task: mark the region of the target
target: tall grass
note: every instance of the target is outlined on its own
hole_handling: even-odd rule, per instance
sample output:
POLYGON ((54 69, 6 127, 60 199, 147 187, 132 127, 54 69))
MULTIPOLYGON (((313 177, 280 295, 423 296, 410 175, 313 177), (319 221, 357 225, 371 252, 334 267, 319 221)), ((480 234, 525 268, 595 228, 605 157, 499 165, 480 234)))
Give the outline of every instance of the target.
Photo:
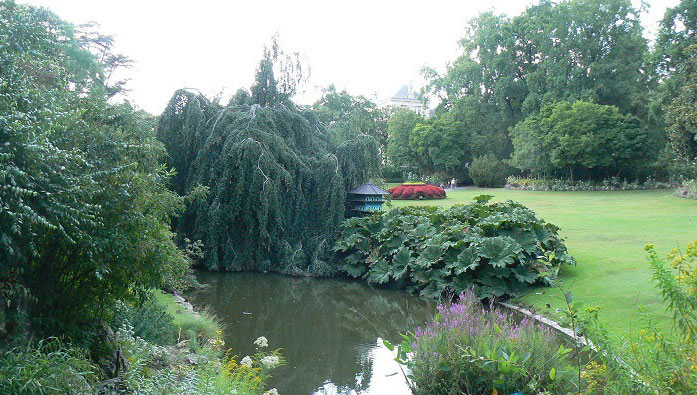
POLYGON ((222 325, 218 319, 211 313, 205 310, 195 313, 189 311, 178 303, 172 295, 157 290, 154 294, 157 303, 164 307, 166 312, 173 317, 174 332, 174 338, 180 340, 187 340, 196 339, 205 342, 216 338, 222 329, 222 325))
POLYGON ((97 370, 83 351, 67 347, 58 339, 52 338, 32 344, 32 343, 8 350, 0 350, 0 394, 26 395, 61 394, 90 394, 95 393, 93 386, 97 379, 97 370))

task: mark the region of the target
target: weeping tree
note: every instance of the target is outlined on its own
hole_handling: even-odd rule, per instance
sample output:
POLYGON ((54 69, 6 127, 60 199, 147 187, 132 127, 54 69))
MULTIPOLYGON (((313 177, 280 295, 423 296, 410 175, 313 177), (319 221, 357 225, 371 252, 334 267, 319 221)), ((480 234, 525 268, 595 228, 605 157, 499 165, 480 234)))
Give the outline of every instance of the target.
POLYGON ((324 275, 332 273, 331 249, 339 223, 345 218, 345 191, 363 182, 379 168, 378 144, 373 137, 362 135, 339 143, 333 142, 313 111, 297 107, 290 99, 295 87, 277 82, 293 80, 286 75, 276 79, 274 75, 281 57, 275 48, 266 52, 257 70, 256 82, 249 93, 240 89, 226 107, 188 90, 179 90, 173 96, 159 121, 158 136, 165 143, 171 162, 177 173, 173 180, 173 188, 182 194, 201 186, 210 188, 207 198, 190 206, 175 224, 177 233, 182 237, 202 241, 204 245, 203 265, 212 270, 267 270, 287 273, 324 275))

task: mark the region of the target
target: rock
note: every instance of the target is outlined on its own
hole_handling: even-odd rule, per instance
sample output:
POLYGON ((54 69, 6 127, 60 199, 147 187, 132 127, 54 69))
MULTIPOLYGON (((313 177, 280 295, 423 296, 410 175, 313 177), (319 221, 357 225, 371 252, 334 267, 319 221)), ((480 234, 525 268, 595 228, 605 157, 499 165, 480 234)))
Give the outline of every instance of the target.
POLYGON ((185 359, 186 362, 191 365, 198 365, 199 363, 203 364, 208 362, 208 358, 204 356, 196 354, 191 353, 186 356, 185 359))

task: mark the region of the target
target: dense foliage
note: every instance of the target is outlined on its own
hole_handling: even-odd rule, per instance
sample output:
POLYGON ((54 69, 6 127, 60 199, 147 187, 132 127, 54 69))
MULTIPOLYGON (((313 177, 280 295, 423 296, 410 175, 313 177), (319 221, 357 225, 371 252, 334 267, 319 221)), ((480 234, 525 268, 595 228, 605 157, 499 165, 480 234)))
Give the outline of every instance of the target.
POLYGON ((506 179, 510 174, 511 170, 508 166, 498 159, 492 154, 488 154, 475 158, 470 165, 468 169, 469 176, 477 187, 503 187, 506 183, 506 179))
POLYGON ((644 327, 639 332, 634 347, 627 351, 627 360, 635 371, 645 379, 648 389, 655 393, 668 393, 685 394, 697 392, 697 373, 695 373, 695 365, 697 361, 697 307, 697 240, 687 245, 685 251, 674 248, 668 256, 670 263, 668 267, 660 257, 651 244, 645 247, 649 255, 649 263, 653 272, 653 279, 661 293, 669 311, 673 316, 673 333, 667 333, 659 328, 652 322, 645 320, 644 327))
POLYGON ((323 123, 332 139, 337 144, 354 139, 361 135, 373 136, 379 144, 382 157, 386 151, 388 136, 388 120, 392 110, 378 107, 375 103, 363 96, 352 96, 345 91, 337 92, 335 86, 331 85, 324 90, 322 96, 312 107, 316 113, 319 121, 323 123))
POLYGON ((418 123, 424 119, 421 116, 410 110, 406 109, 399 109, 391 116, 388 122, 388 138, 386 152, 389 159, 392 164, 399 167, 406 166, 415 166, 415 153, 410 146, 410 134, 418 123))
POLYGON ((493 305, 486 309, 471 290, 461 295, 457 303, 438 306, 435 319, 415 331, 404 345, 412 354, 402 361, 410 370, 415 394, 489 394, 494 393, 511 394, 517 391, 540 393, 562 394, 571 393, 578 386, 574 381, 573 367, 568 357, 571 350, 559 345, 557 335, 549 328, 541 326, 528 317, 519 320, 509 312, 505 312, 493 305))
MULTIPOLYGON (((635 8, 630 0, 568 0, 557 2, 542 0, 514 18, 486 11, 470 21, 465 35, 460 41, 462 54, 447 66, 445 74, 426 68, 427 92, 438 99, 434 118, 418 120, 389 129, 387 158, 392 163, 411 168, 417 173, 450 177, 467 181, 466 166, 476 158, 490 153, 505 161, 512 155, 517 167, 551 177, 598 180, 618 176, 642 180, 649 176, 667 179, 683 170, 674 166, 673 153, 664 149, 667 139, 664 120, 665 110, 687 79, 684 64, 690 57, 686 50, 694 40, 695 1, 686 0, 667 12, 654 48, 649 47, 640 22, 641 8, 635 8), (544 141, 536 134, 525 141, 518 135, 514 154, 514 140, 508 131, 531 117, 558 103, 579 101, 614 107, 633 137, 601 125, 597 136, 582 135, 594 141, 544 141), (567 144, 553 168, 536 153, 558 143, 567 144), (597 145, 617 132, 627 140, 604 146, 597 145), (574 156, 571 163, 561 163, 567 155, 574 156), (635 152, 642 152, 642 161, 636 161, 635 152)), ((598 114, 590 108, 575 108, 591 120, 598 114)))
POLYGON ((388 189, 391 199, 437 199, 446 197, 446 193, 444 189, 431 185, 423 183, 405 183, 405 184, 388 189))
POLYGON ((694 166, 697 165, 697 58, 697 44, 687 49, 691 55, 680 67, 682 74, 684 84, 679 91, 677 95, 668 108, 666 116, 666 121, 669 139, 671 147, 679 159, 694 166))
POLYGON ((267 55, 260 63, 251 99, 244 100, 248 95, 238 95, 225 107, 200 95, 183 90, 177 91, 162 115, 158 127, 158 136, 165 143, 177 175, 173 180, 173 188, 180 194, 189 193, 199 186, 210 187, 208 199, 191 206, 176 224, 177 233, 184 237, 202 241, 204 246, 204 264, 208 269, 243 270, 268 270, 299 274, 330 274, 333 269, 329 261, 334 234, 344 216, 345 192, 364 182, 377 170, 379 157, 377 141, 371 135, 357 134, 349 140, 335 143, 314 112, 296 107, 287 96, 261 92, 259 86, 275 92, 273 62, 267 55), (255 97, 264 97, 264 102, 255 102, 255 97))
POLYGON ((592 181, 577 181, 572 182, 567 179, 554 179, 530 178, 511 176, 507 178, 505 188, 512 189, 534 191, 604 191, 627 190, 639 190, 662 189, 673 188, 675 184, 659 181, 649 178, 642 182, 629 182, 625 179, 613 178, 604 179, 598 182, 592 181))
POLYGON ((93 385, 97 382, 98 376, 96 367, 91 363, 83 351, 67 347, 56 338, 41 341, 37 344, 27 344, 3 351, 2 358, 0 358, 0 393, 7 394, 27 395, 62 394, 94 394, 93 385))
POLYGON ((599 179, 641 174, 641 166, 646 163, 645 157, 658 154, 649 134, 639 126, 639 120, 635 117, 621 114, 617 107, 600 105, 587 102, 579 101, 574 103, 562 102, 543 107, 539 113, 529 117, 515 126, 511 133, 515 151, 510 161, 513 166, 539 176, 558 177, 566 177, 572 179, 599 179))
POLYGON ((169 219, 183 209, 184 200, 165 187, 170 175, 159 162, 166 152, 153 133, 154 119, 126 104, 112 105, 107 100, 113 92, 104 82, 104 70, 95 56, 82 46, 71 26, 45 10, 3 2, 0 6, 0 176, 0 295, 5 300, 1 308, 7 311, 10 329, 15 318, 27 313, 36 328, 52 334, 61 334, 101 315, 104 309, 117 299, 137 300, 149 288, 169 285, 176 287, 189 271, 190 261, 173 243, 169 219))
MULTIPOLYGON (((646 106, 646 78, 643 72, 643 57, 647 47, 638 13, 629 0, 569 0, 560 2, 544 1, 529 7, 520 16, 512 17, 486 12, 470 21, 466 35, 459 41, 463 54, 450 65, 443 76, 430 70, 432 91, 442 99, 441 106, 448 108, 455 106, 457 102, 468 98, 480 108, 500 119, 492 127, 503 131, 547 105, 558 101, 582 99, 619 107, 623 112, 642 116, 646 106)), ((487 116, 479 121, 484 124, 490 120, 487 116)))
POLYGON ((576 264, 558 235, 558 228, 539 219, 532 211, 515 202, 486 204, 490 196, 476 197, 476 203, 449 208, 431 207, 405 207, 367 217, 347 219, 343 225, 343 233, 334 248, 340 258, 340 269, 351 277, 364 279, 373 284, 391 284, 428 297, 437 298, 445 294, 459 294, 473 287, 478 296, 485 298, 515 295, 531 284, 543 282, 543 272, 557 271, 562 264, 576 264), (546 253, 553 253, 554 257, 551 262, 544 263, 537 259, 546 253))

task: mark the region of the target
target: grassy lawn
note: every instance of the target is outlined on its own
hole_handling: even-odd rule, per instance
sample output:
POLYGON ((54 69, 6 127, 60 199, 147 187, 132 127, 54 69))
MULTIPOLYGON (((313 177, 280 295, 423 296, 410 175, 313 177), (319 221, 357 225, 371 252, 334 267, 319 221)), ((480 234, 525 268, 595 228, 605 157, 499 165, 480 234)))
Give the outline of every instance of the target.
MULTIPOLYGON (((577 267, 567 267, 562 271, 563 285, 572 291, 575 299, 591 306, 601 306, 601 318, 608 323, 609 328, 619 335, 627 335, 640 325, 640 307, 663 327, 670 324, 670 316, 665 313, 661 297, 654 287, 643 246, 648 243, 655 244, 660 254, 665 256, 671 248, 678 246, 684 247, 688 242, 697 239, 697 200, 682 199, 672 195, 672 190, 592 192, 542 192, 470 188, 449 192, 447 199, 426 201, 393 201, 393 207, 412 205, 437 205, 448 206, 470 202, 473 197, 480 194, 494 195, 494 201, 515 200, 531 208, 542 218, 560 227, 570 252, 578 262, 577 267)), ((518 302, 534 305, 537 311, 554 317, 554 309, 562 305, 563 299, 557 290, 545 288, 534 288, 518 302), (549 302, 551 309, 545 307, 549 302)))

